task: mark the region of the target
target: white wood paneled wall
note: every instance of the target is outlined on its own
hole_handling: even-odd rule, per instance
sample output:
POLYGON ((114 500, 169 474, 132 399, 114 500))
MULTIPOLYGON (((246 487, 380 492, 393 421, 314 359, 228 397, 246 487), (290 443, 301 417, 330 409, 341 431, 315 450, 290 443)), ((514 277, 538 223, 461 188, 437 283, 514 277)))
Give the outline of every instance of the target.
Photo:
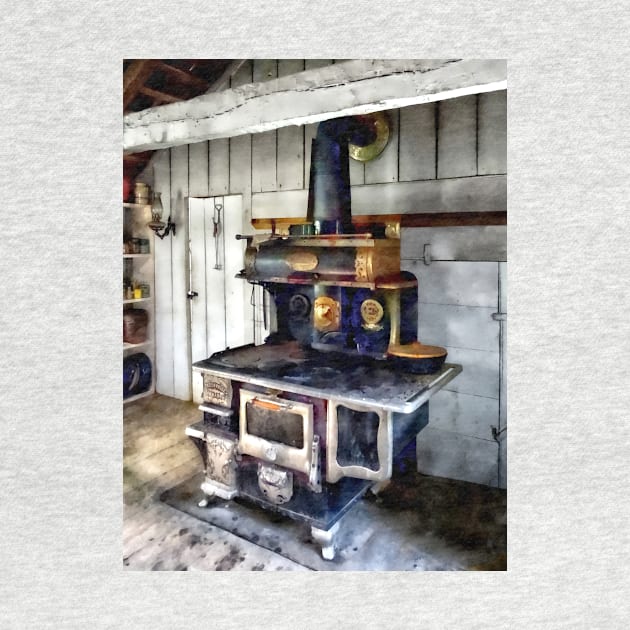
MULTIPOLYGON (((173 344, 173 296, 172 273, 172 238, 167 237, 163 240, 154 238, 155 282, 156 332, 156 391, 171 396, 175 396, 173 376, 174 367, 173 362, 174 351, 173 344)), ((161 151, 156 154, 152 160, 153 170, 153 184, 154 191, 161 193, 164 214, 167 218, 171 211, 170 178, 170 151, 161 151)))
MULTIPOLYGON (((501 377, 500 382, 499 405, 499 444, 500 448, 499 455, 499 486, 504 488, 507 487, 507 354, 506 350, 507 334, 507 319, 500 320, 501 331, 500 340, 501 344, 500 355, 500 373, 501 377)), ((503 262, 499 264, 499 312, 507 317, 507 263, 503 262)))
MULTIPOLYGON (((350 179, 352 187, 352 206, 356 214, 400 214, 430 212, 502 211, 506 209, 506 91, 501 91, 412 106, 388 112, 391 122, 390 140, 382 154, 366 164, 350 160, 350 179)), ((301 146, 295 127, 254 135, 252 179, 252 218, 305 217, 310 165, 310 146, 317 126, 309 125, 304 128, 304 142, 301 146), (274 143, 274 134, 279 138, 282 132, 281 144, 274 143), (279 155, 274 164, 272 155, 274 148, 279 155), (284 137, 293 133, 290 146, 284 137), (298 176, 303 163, 303 179, 298 176)))
MULTIPOLYGON (((191 362, 201 360, 228 347, 238 347, 252 342, 251 310, 246 299, 245 283, 236 277, 242 266, 245 247, 245 240, 236 241, 235 236, 242 232, 242 195, 230 195, 228 196, 196 198, 190 196, 188 205, 190 233, 190 287, 198 295, 189 302, 191 325, 191 362), (219 233, 214 237, 214 222, 219 220, 218 208, 221 212, 219 233), (237 246, 226 249, 226 243, 235 242, 237 246)), ((201 378, 194 372, 192 383, 192 396, 194 402, 201 402, 201 378)))
MULTIPOLYGON (((464 371, 431 405, 431 425, 418 438, 422 470, 428 473, 494 485, 505 484, 505 433, 506 428, 504 362, 506 323, 493 320, 492 313, 505 312, 506 227, 481 227, 477 228, 406 228, 402 236, 403 267, 417 274, 420 281, 420 334, 423 341, 447 346, 450 360, 464 364, 464 371), (423 264, 423 244, 431 243, 432 265, 423 264), (499 443, 492 438, 491 426, 499 430, 499 443), (499 449, 504 454, 498 466, 499 449)), ((242 233, 253 233, 250 221, 257 208, 291 206, 294 216, 305 216, 309 180, 311 144, 317 125, 305 125, 158 151, 153 160, 155 190, 161 192, 166 216, 171 211, 179 229, 176 237, 156 241, 156 282, 157 392, 179 398, 190 399, 190 356, 186 291, 187 276, 185 196, 243 195, 242 233)), ((396 197, 415 203, 411 211, 486 210, 505 209, 505 196, 495 192, 503 186, 506 165, 506 91, 500 91, 407 107, 389 112, 392 122, 391 140, 383 154, 367 165, 351 160, 350 171, 354 202, 370 207, 370 198, 383 206, 396 197)), ((330 64, 332 60, 309 59, 305 60, 255 60, 244 65, 231 80, 231 87, 264 80, 330 64)), ((242 326, 249 328, 257 344, 263 340, 261 294, 243 282, 243 302, 248 310, 242 326), (252 296, 258 307, 254 312, 249 305, 252 296)), ((236 242, 225 244, 229 248, 242 247, 236 242)))
POLYGON ((506 276, 505 227, 467 227, 463 228, 422 228, 402 230, 402 267, 416 275, 419 283, 419 336, 422 342, 444 346, 448 352, 447 361, 463 365, 463 372, 430 400, 429 407, 430 424, 418 437, 419 471, 428 474, 505 487, 505 432, 507 421, 505 410, 505 321, 501 321, 496 313, 506 313, 505 292, 506 276), (432 260, 418 259, 428 244, 432 260))
POLYGON ((452 453, 448 476, 491 485, 497 485, 497 445, 493 438, 492 427, 498 430, 499 418, 500 364, 499 325, 492 317, 497 311, 498 281, 498 262, 436 261, 427 266, 423 262, 405 261, 405 268, 413 272, 419 280, 419 337, 423 342, 443 346, 448 350, 448 361, 463 365, 463 372, 430 400, 430 425, 418 438, 420 471, 430 474, 439 474, 445 470, 449 456, 443 455, 436 470, 429 462, 435 459, 432 455, 436 441, 443 447, 444 442, 452 441, 455 448, 465 436, 466 448, 491 452, 491 457, 475 460, 460 456, 457 448, 448 449, 447 453, 452 453))

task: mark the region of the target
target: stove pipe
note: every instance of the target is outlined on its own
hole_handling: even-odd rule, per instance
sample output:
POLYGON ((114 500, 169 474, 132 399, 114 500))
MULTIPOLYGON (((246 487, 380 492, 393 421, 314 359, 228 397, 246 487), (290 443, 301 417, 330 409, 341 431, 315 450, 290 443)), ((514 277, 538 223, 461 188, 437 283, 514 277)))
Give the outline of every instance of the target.
POLYGON ((365 146, 375 141, 376 135, 374 125, 360 117, 343 117, 319 123, 316 136, 312 143, 310 179, 307 215, 308 222, 313 223, 315 234, 337 234, 352 233, 350 184, 349 177, 349 158, 348 143, 365 146))

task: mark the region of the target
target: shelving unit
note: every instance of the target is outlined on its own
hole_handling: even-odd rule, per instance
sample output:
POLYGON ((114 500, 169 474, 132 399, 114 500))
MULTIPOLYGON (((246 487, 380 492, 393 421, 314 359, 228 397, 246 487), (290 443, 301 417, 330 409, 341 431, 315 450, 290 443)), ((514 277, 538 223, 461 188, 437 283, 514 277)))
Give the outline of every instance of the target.
POLYGON ((149 297, 127 299, 123 293, 123 315, 126 310, 138 307, 147 311, 148 315, 147 337, 145 342, 138 343, 123 342, 123 358, 141 351, 149 357, 151 364, 151 385, 147 391, 123 399, 124 404, 131 402, 155 393, 155 322, 154 241, 154 234, 147 225, 151 218, 151 206, 147 205, 131 203, 123 203, 123 242, 127 242, 134 238, 149 239, 149 253, 123 253, 123 279, 132 280, 138 283, 149 285, 149 297))

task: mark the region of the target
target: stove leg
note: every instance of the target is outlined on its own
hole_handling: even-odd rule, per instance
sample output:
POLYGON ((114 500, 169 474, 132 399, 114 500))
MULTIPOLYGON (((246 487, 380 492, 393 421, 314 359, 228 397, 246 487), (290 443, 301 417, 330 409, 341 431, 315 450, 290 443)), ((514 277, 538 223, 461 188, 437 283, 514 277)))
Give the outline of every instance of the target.
POLYGON ((339 521, 327 530, 321 529, 311 526, 311 535, 316 542, 321 545, 321 549, 322 557, 326 560, 332 560, 335 555, 335 551, 334 538, 339 529, 339 521))
POLYGON ((201 489, 204 493, 204 497, 198 502, 198 507, 205 508, 213 502, 216 497, 215 493, 204 483, 201 485, 201 489))
POLYGON ((370 491, 373 495, 378 496, 378 494, 387 488, 391 484, 391 479, 386 479, 375 483, 370 487, 370 491))

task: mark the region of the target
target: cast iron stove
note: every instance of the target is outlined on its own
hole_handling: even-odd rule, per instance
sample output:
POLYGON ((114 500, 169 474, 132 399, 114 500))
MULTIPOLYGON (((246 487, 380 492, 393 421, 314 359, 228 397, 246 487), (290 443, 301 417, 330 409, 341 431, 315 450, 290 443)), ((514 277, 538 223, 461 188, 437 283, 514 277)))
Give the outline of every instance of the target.
POLYGON ((193 369, 203 376, 203 420, 186 429, 202 456, 205 479, 201 487, 206 498, 241 499, 310 524, 312 537, 321 545, 323 558, 333 559, 335 551, 334 537, 343 516, 369 488, 376 492, 387 483, 401 458, 415 453, 415 437, 428 423, 428 399, 459 373, 462 367, 445 363, 446 349, 421 343, 417 339, 417 282, 414 275, 400 271, 400 234, 390 233, 377 224, 359 233, 352 224, 348 167, 348 145, 374 143, 374 130, 368 117, 337 119, 320 123, 312 151, 309 203, 306 220, 290 227, 288 233, 249 238, 241 278, 262 286, 271 298, 274 331, 263 345, 228 349, 194 364, 193 369))

